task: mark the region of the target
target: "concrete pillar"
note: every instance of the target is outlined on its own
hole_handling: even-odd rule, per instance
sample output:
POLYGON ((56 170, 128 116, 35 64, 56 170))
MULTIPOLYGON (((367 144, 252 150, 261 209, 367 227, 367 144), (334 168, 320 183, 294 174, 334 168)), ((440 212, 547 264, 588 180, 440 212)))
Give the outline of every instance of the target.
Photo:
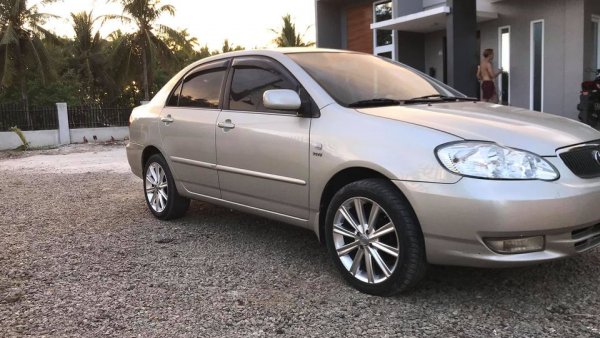
POLYGON ((333 3, 315 0, 316 12, 315 10, 316 20, 316 43, 317 47, 326 48, 334 48, 339 49, 344 47, 342 42, 345 38, 343 35, 342 28, 341 5, 338 3, 333 2, 333 3))
POLYGON ((56 103, 58 116, 59 134, 59 144, 63 145, 64 144, 71 144, 68 116, 67 103, 56 103))
POLYGON ((448 84, 465 94, 469 96, 476 97, 477 94, 478 82, 475 75, 479 59, 478 55, 476 35, 477 28, 476 7, 476 0, 448 0, 447 3, 450 8, 450 12, 447 17, 447 74, 448 84))

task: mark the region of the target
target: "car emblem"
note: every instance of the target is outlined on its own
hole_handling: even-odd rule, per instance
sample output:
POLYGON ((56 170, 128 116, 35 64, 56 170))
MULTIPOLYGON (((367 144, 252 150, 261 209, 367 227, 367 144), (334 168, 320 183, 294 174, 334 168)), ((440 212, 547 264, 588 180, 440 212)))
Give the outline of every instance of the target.
POLYGON ((594 150, 592 154, 594 158, 598 165, 600 165, 600 151, 598 150, 594 150))

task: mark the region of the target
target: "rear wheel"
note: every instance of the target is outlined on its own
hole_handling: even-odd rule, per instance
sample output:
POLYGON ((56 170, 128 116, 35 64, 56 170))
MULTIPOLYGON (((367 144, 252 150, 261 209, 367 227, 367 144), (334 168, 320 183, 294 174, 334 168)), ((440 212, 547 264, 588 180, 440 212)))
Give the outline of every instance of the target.
POLYGON ((349 184, 336 193, 329 206, 326 221, 326 241, 330 255, 347 281, 360 291, 374 295, 387 296, 406 290, 416 285, 423 277, 427 267, 422 233, 417 220, 408 202, 389 181, 381 179, 368 179, 349 184))
POLYGON ((183 216, 186 212, 189 206, 190 200, 178 194, 172 174, 163 156, 159 154, 151 155, 145 165, 144 172, 144 184, 145 198, 149 209, 157 218, 165 220, 178 218, 183 216))

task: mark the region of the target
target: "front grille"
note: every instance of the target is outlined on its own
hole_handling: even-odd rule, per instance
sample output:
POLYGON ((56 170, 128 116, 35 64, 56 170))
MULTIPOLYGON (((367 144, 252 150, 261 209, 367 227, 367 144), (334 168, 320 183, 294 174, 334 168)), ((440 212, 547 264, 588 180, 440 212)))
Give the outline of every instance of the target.
POLYGON ((593 178, 600 177, 600 145, 597 144, 593 145, 587 145, 571 149, 570 151, 560 154, 561 158, 569 169, 577 176, 583 178, 593 178))
POLYGON ((600 244, 600 224, 599 224, 585 228, 576 230, 572 232, 572 237, 575 242, 575 249, 580 252, 588 249, 600 244))

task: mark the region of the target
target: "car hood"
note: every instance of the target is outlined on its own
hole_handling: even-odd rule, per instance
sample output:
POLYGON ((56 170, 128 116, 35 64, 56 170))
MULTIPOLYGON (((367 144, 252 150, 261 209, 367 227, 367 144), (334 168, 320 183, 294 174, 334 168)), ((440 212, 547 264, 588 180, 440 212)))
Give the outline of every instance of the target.
POLYGON ((556 149, 567 146, 600 139, 600 132, 586 125, 570 119, 550 114, 537 112, 524 109, 479 102, 453 102, 451 103, 438 103, 404 106, 396 106, 358 109, 359 112, 385 118, 397 120, 438 130, 469 140, 491 141, 502 145, 525 150, 544 156, 556 156, 556 149))

